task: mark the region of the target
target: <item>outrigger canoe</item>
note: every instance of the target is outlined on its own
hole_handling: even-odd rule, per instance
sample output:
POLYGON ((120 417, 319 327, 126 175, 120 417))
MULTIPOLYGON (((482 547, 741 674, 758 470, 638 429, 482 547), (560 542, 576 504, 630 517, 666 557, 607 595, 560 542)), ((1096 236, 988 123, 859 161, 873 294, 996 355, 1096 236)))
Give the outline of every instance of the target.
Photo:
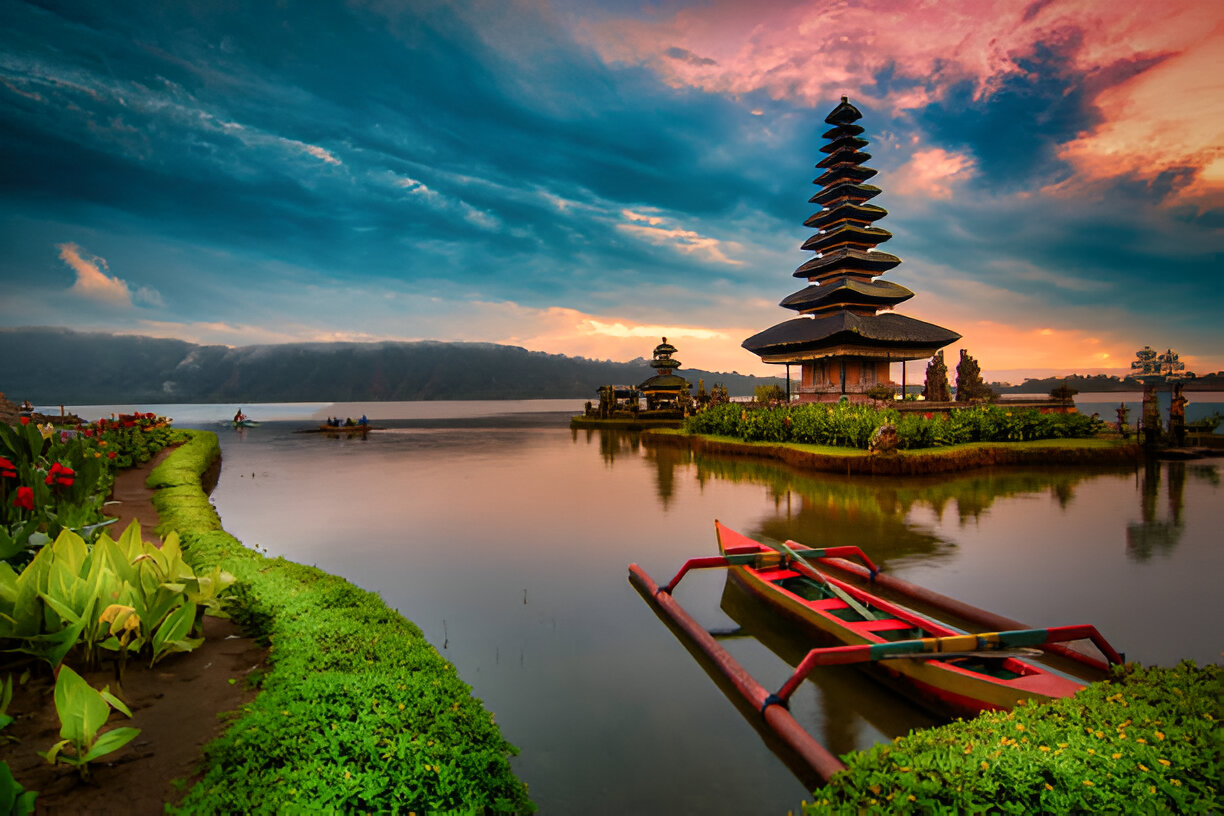
MULTIPOLYGON (((792 694, 819 665, 872 664, 888 682, 940 713, 972 716, 987 710, 1010 709, 1021 701, 1070 697, 1085 684, 1030 659, 1038 650, 1054 652, 1104 676, 1106 666, 1124 659, 1090 624, 1042 629, 1023 628, 975 634, 962 632, 815 568, 815 564, 851 573, 848 558, 856 558, 866 566, 860 572, 873 582, 884 578, 868 556, 852 545, 817 549, 792 542, 765 545, 715 522, 721 555, 688 559, 670 582, 660 587, 636 564, 630 564, 630 581, 651 606, 711 661, 721 675, 764 717, 768 725, 825 780, 842 765, 800 727, 785 709, 792 694), (746 589, 783 613, 814 646, 776 693, 765 691, 672 597, 672 591, 688 571, 706 568, 727 568, 746 589), (1105 657, 1103 662, 1064 646, 1064 642, 1090 640, 1105 657)), ((966 618, 1015 623, 895 579, 888 579, 889 589, 966 618)))
POLYGON ((715 522, 720 550, 724 557, 736 557, 732 572, 751 592, 780 610, 817 640, 841 646, 815 650, 804 659, 811 666, 866 662, 877 664, 885 681, 911 691, 920 702, 940 713, 973 716, 985 710, 1010 709, 1023 700, 1045 700, 1071 696, 1085 685, 1031 660, 1001 650, 1029 650, 1053 641, 1092 639, 1112 663, 1122 659, 1091 627, 1075 626, 969 635, 815 569, 811 564, 819 557, 859 557, 873 574, 879 571, 856 546, 816 550, 794 542, 771 546, 751 539, 715 522))

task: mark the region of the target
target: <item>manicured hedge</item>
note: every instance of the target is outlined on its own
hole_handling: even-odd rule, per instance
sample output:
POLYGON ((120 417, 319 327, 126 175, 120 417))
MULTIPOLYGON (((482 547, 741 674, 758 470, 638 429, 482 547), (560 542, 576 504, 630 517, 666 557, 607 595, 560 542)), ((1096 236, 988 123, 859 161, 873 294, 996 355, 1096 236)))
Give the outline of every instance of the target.
POLYGON ((271 643, 270 668, 253 703, 246 706, 224 736, 206 748, 202 780, 190 789, 175 811, 182 813, 368 812, 373 813, 523 813, 535 811, 524 784, 513 775, 508 760, 518 751, 502 737, 493 718, 417 628, 372 594, 315 568, 261 556, 223 531, 199 478, 220 453, 215 434, 198 431, 149 476, 149 485, 160 488, 153 499, 162 522, 159 531, 178 530, 187 559, 198 569, 217 565, 237 576, 240 602, 234 617, 271 643))

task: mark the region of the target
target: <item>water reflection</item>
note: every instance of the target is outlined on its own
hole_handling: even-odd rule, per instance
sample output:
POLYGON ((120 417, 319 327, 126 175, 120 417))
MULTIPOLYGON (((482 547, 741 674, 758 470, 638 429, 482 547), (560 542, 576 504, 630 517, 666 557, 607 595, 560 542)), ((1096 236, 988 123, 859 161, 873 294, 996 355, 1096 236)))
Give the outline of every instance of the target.
MULTIPOLYGON (((873 733, 904 734, 912 729, 928 727, 939 721, 923 709, 876 681, 860 668, 852 666, 828 666, 810 674, 806 687, 816 690, 815 708, 821 713, 813 729, 813 736, 836 756, 855 750, 873 733)), ((797 666, 812 646, 810 639, 793 637, 794 623, 745 588, 742 582, 728 573, 720 603, 721 609, 740 626, 739 634, 758 640, 792 667, 797 666)))
MULTIPOLYGON (((1178 545, 1184 532, 1183 519, 1185 485, 1188 470, 1184 462, 1170 462, 1164 467, 1159 461, 1148 459, 1138 475, 1140 496, 1141 520, 1127 525, 1127 555, 1137 561, 1146 561, 1155 554, 1167 555, 1178 545), (1168 489, 1166 494, 1167 514, 1163 519, 1160 515, 1159 508, 1161 473, 1167 468, 1168 489)), ((1207 472, 1209 481, 1214 477, 1214 484, 1218 484, 1218 477, 1215 468, 1196 468, 1195 473, 1207 472)))
POLYGON ((878 563, 896 566, 916 559, 928 564, 954 555, 957 544, 939 531, 949 515, 960 528, 977 521, 998 501, 1018 496, 1047 494, 1063 509, 1073 501, 1078 484, 1108 474, 1126 474, 1128 470, 980 471, 955 477, 881 478, 818 473, 799 473, 783 465, 696 455, 694 459, 699 483, 714 479, 741 483, 753 482, 765 485, 774 499, 776 512, 765 516, 752 532, 778 540, 792 539, 817 546, 854 544, 869 552, 878 563))

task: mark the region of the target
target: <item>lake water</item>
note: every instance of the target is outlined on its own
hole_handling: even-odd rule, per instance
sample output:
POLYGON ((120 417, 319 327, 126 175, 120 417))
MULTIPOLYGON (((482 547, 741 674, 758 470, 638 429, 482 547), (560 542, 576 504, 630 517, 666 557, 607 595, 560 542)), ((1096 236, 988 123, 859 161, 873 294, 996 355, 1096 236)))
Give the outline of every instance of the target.
MULTIPOLYGON (((661 584, 689 557, 715 553, 714 518, 749 535, 821 545, 856 543, 892 574, 1037 627, 1091 622, 1130 659, 1153 665, 1222 659, 1224 494, 1217 459, 1115 469, 987 470, 944 478, 861 478, 803 473, 756 461, 699 456, 674 448, 645 446, 637 434, 568 429, 583 400, 513 402, 242 406, 261 426, 239 431, 223 424, 237 406, 124 406, 171 415, 179 426, 214 428, 222 441, 223 469, 213 499, 227 530, 250 546, 326 569, 374 592, 420 627, 494 714, 507 739, 522 750, 512 764, 545 814, 786 813, 809 794, 627 582, 627 564, 638 561, 661 584), (361 440, 295 433, 330 415, 364 414, 383 427, 361 440)), ((836 753, 861 749, 933 722, 926 714, 847 667, 836 667, 805 686, 791 704, 795 717, 836 753)), ((717 570, 686 576, 675 596, 712 631, 729 632, 741 624, 793 659, 794 644, 773 643, 757 618, 740 613, 717 570)), ((767 688, 781 685, 791 667, 754 637, 721 641, 767 688)), ((78 408, 83 417, 116 409, 78 408)))

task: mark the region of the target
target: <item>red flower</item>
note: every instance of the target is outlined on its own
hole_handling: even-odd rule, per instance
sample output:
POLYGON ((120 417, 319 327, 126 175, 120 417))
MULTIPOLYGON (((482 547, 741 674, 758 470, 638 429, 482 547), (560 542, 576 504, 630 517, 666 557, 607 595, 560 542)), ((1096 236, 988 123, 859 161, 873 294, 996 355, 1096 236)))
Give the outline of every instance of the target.
POLYGON ((924 418, 928 420, 929 420, 933 418, 933 412, 925 412, 924 414, 924 418))
POLYGON ((71 486, 74 481, 75 473, 72 469, 55 462, 52 466, 45 480, 46 485, 57 484, 63 486, 71 486))
POLYGON ((24 425, 28 425, 30 420, 31 419, 27 416, 21 416, 20 419, 20 424, 24 425))
POLYGON ((6 458, 0 456, 0 477, 5 478, 17 478, 16 467, 13 462, 6 458))
POLYGON ((21 509, 30 510, 34 510, 33 491, 32 487, 22 486, 17 488, 16 497, 12 503, 14 507, 21 509))
POLYGON ((117 455, 115 451, 110 451, 108 454, 108 459, 112 459, 116 458, 116 454, 117 455))

